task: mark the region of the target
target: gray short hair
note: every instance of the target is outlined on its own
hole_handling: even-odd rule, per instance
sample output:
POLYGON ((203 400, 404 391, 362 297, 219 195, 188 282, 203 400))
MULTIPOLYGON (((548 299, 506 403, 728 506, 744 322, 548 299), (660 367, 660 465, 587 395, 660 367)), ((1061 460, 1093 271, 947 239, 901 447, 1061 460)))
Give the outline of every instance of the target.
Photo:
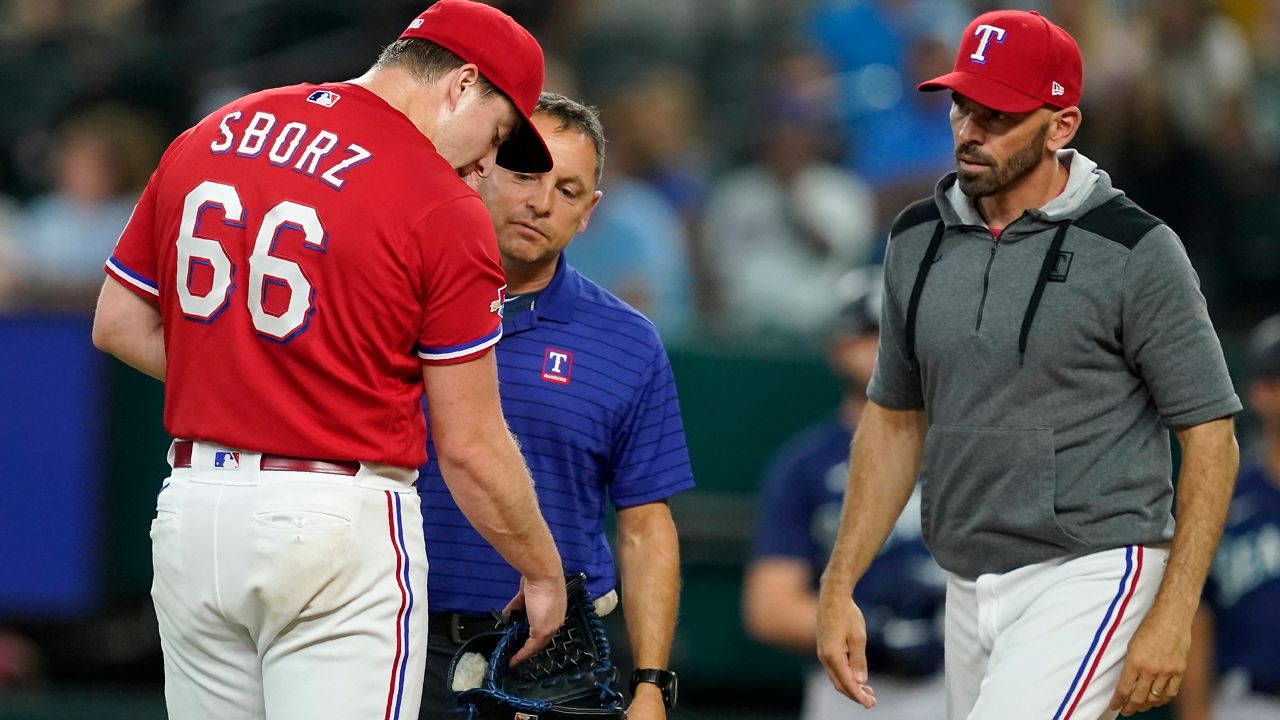
POLYGON ((605 156, 605 137, 598 109, 578 102, 557 93, 542 92, 535 109, 535 113, 542 113, 550 116, 559 122, 560 129, 572 129, 589 138, 593 143, 596 155, 595 172, 596 187, 600 186, 605 156))

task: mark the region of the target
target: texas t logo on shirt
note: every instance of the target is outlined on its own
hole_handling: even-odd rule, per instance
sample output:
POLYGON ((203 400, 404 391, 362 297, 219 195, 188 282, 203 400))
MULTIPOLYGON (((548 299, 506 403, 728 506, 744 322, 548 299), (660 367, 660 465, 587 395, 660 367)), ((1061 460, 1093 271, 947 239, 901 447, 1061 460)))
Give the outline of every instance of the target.
POLYGON ((544 355, 541 376, 543 380, 563 384, 569 384, 573 362, 573 352, 552 348, 546 348, 544 355))

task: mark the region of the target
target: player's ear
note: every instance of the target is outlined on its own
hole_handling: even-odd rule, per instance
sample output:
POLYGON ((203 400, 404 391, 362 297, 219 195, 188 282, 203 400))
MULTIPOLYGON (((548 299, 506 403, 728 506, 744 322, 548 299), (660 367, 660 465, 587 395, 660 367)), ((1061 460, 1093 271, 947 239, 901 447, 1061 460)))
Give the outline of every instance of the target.
POLYGON ((458 81, 463 95, 469 94, 473 96, 479 94, 480 89, 479 84, 481 80, 481 75, 477 65, 470 63, 466 63, 460 69, 460 76, 458 81))
POLYGON ((590 217, 600 201, 603 195, 602 191, 596 191, 593 195, 589 206, 582 218, 575 232, 575 235, 585 231, 589 223, 590 217))
POLYGON ((470 92, 471 100, 477 93, 477 85, 481 77, 477 66, 471 63, 467 63, 445 74, 443 81, 447 83, 447 94, 450 111, 456 111, 470 92))
POLYGON ((1046 140, 1046 144, 1050 150, 1056 151, 1070 144, 1079 128, 1082 117, 1081 110, 1077 107, 1073 106, 1056 111, 1052 114, 1050 122, 1050 130, 1046 140))

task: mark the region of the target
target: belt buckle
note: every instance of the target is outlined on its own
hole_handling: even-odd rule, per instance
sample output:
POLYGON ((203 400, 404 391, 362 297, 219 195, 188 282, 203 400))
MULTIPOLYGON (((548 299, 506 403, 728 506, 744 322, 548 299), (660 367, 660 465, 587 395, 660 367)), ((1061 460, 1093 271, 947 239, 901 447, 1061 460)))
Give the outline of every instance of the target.
POLYGON ((462 645, 464 641, 461 636, 462 629, 460 613, 451 613, 449 622, 450 626, 450 640, 456 645, 462 645))

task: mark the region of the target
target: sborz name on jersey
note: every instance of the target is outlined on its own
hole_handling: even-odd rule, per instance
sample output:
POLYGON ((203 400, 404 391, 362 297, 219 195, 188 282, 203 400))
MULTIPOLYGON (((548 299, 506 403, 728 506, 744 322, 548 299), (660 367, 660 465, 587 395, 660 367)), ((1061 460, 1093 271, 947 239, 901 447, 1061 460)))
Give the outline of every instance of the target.
POLYGON ((246 122, 241 110, 233 110, 225 115, 220 123, 221 136, 210 144, 210 149, 215 155, 233 152, 237 157, 256 158, 266 152, 268 163, 278 167, 289 166, 295 171, 317 179, 334 189, 341 190, 346 181, 342 175, 350 169, 371 159, 373 154, 354 143, 346 145, 342 152, 330 158, 341 141, 335 133, 321 129, 314 132, 303 123, 295 121, 279 124, 274 114, 258 111, 246 122))

